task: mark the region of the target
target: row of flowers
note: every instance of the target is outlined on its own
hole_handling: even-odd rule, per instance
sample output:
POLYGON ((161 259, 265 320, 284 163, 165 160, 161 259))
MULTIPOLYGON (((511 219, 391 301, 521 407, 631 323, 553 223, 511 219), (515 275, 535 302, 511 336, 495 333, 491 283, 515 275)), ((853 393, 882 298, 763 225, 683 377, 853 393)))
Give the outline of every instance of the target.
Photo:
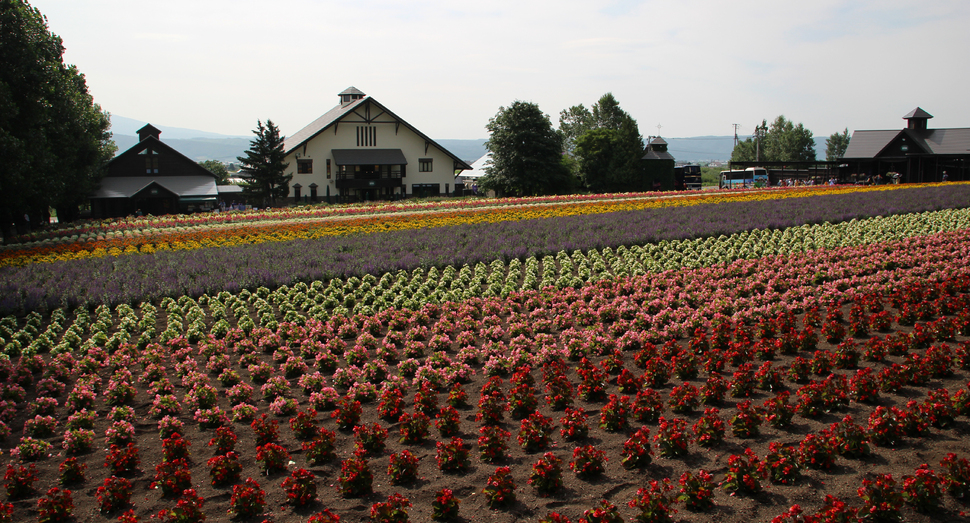
MULTIPOLYGON (((792 198, 813 200, 821 198, 853 194, 866 200, 885 199, 885 195, 866 189, 845 189, 816 191, 794 190, 748 193, 717 193, 665 198, 632 199, 548 205, 517 206, 463 211, 447 211, 394 215, 368 215, 331 220, 301 219, 262 222, 235 226, 206 226, 175 230, 158 229, 110 238, 98 237, 92 241, 55 244, 18 250, 8 249, 0 251, 0 266, 19 266, 32 263, 103 257, 171 250, 176 251, 312 239, 320 239, 341 236, 482 224, 502 223, 540 219, 559 221, 565 218, 657 209, 692 207, 699 205, 720 207, 729 203, 785 201, 792 198)), ((893 199, 912 199, 917 192, 931 190, 932 186, 905 186, 909 189, 893 199)), ((920 210, 936 208, 923 206, 920 210)))
MULTIPOLYGON (((727 195, 743 193, 748 191, 722 191, 715 194, 700 195, 695 192, 688 192, 596 194, 516 198, 472 199, 431 202, 377 202, 373 204, 300 207, 257 211, 151 217, 134 217, 83 224, 36 232, 24 237, 15 238, 16 244, 0 251, 19 251, 23 253, 32 249, 51 249, 49 242, 87 242, 147 236, 160 237, 170 234, 181 234, 194 229, 216 227, 224 230, 234 226, 276 224, 291 222, 313 222, 334 218, 382 215, 398 213, 430 213, 456 210, 461 211, 521 207, 620 202, 645 199, 660 200, 689 197, 723 198, 727 195)), ((784 193, 785 197, 824 193, 835 194, 853 191, 888 190, 912 186, 856 187, 824 187, 772 189, 773 193, 784 193)))
MULTIPOLYGON (((773 231, 751 230, 750 208, 726 221, 722 206, 702 206, 711 213, 675 216, 672 209, 659 215, 666 222, 630 223, 627 217, 598 224, 582 220, 568 224, 542 220, 487 226, 450 227, 438 232, 414 231, 345 238, 319 251, 312 244, 287 242, 236 249, 210 249, 145 257, 128 257, 110 261, 103 259, 0 269, 5 278, 0 310, 27 311, 42 307, 129 303, 185 294, 194 295, 262 286, 273 287, 299 279, 317 279, 341 276, 348 278, 341 293, 328 293, 330 299, 318 304, 320 313, 343 309, 354 312, 374 312, 390 306, 417 308, 423 303, 462 299, 473 296, 503 296, 520 289, 575 286, 606 279, 716 264, 777 254, 793 254, 818 249, 877 243, 967 228, 968 211, 950 211, 847 222, 839 225, 803 226, 773 231), (577 254, 574 249, 592 247, 612 242, 619 247, 577 254), (382 284, 348 288, 351 281, 369 277, 382 284), (426 276, 417 281, 415 266, 433 267, 426 276), (406 293, 403 285, 397 268, 407 268, 409 279, 406 293), (635 247, 650 238, 674 240, 635 247), (546 251, 557 254, 528 256, 558 245, 559 250, 546 251), (513 262, 495 264, 495 256, 508 257, 513 262), (680 241, 697 235, 705 239, 680 241), (699 222, 686 228, 683 221, 699 222), (733 236, 713 237, 726 232, 733 236)), ((808 219, 822 222, 833 218, 818 198, 806 199, 814 203, 800 210, 769 206, 772 214, 792 224, 801 223, 805 212, 818 214, 808 219)), ((921 199, 888 202, 838 202, 839 213, 855 213, 854 209, 873 205, 872 213, 924 203, 921 199)), ((816 279, 822 284, 838 278, 831 272, 820 272, 816 279)), ((334 289, 333 280, 325 287, 334 289)))

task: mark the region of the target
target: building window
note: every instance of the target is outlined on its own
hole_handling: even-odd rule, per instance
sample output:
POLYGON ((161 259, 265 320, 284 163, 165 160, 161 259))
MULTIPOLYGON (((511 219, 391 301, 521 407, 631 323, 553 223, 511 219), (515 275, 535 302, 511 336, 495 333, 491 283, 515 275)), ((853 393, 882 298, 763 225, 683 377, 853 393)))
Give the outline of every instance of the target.
POLYGON ((312 159, 297 159, 297 174, 312 174, 312 159))
POLYGON ((423 158, 419 160, 419 172, 433 172, 433 158, 423 158))
POLYGON ((154 173, 157 174, 158 172, 159 160, 158 156, 155 155, 146 157, 146 173, 150 174, 154 173))
POLYGON ((328 179, 332 178, 331 177, 331 159, 327 158, 329 159, 326 159, 326 174, 328 179))
POLYGON ((377 146, 376 127, 372 126, 357 126, 357 146, 377 146))

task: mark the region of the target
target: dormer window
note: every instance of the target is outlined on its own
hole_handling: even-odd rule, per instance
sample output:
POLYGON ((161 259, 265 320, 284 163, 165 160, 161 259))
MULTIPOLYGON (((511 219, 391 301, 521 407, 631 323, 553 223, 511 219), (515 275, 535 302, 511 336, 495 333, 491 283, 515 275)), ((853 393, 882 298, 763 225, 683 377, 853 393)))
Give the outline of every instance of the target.
POLYGON ((144 156, 145 160, 145 164, 146 174, 157 174, 159 171, 159 157, 158 153, 150 149, 147 149, 138 154, 144 156))

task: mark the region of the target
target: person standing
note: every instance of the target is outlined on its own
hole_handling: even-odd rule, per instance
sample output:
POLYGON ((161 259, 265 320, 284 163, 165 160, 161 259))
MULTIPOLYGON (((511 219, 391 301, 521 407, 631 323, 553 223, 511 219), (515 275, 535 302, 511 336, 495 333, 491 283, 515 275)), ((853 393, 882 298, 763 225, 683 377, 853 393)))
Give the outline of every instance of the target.
POLYGON ((947 182, 948 180, 948 175, 946 171, 943 171, 942 176, 942 180, 943 182, 947 182))

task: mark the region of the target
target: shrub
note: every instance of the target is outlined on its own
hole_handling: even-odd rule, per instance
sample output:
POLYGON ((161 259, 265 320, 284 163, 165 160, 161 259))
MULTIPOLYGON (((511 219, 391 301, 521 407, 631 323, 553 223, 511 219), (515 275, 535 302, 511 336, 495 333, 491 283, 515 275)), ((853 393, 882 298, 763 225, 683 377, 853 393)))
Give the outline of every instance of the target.
POLYGON ((560 433, 564 441, 574 441, 587 438, 589 430, 587 423, 587 417, 583 410, 566 407, 564 416, 560 418, 560 423, 562 427, 560 433))
POLYGON ((110 513, 129 505, 132 492, 132 484, 125 478, 112 476, 105 479, 103 485, 97 488, 96 495, 102 513, 110 513))
POLYGON ((704 511, 709 510, 714 507, 713 476, 701 468, 696 475, 689 471, 682 474, 679 480, 680 489, 676 501, 682 502, 689 510, 696 511, 704 511))
POLYGON ((603 498, 598 505, 590 509, 585 510, 582 517, 579 521, 581 523, 623 523, 623 518, 619 513, 616 506, 603 498))
POLYGON ((231 427, 220 427, 216 429, 216 435, 209 441, 208 446, 215 447, 214 450, 215 454, 219 455, 223 455, 233 451, 237 440, 237 436, 231 427))
POLYGON ((9 463, 4 478, 6 491, 9 499, 14 500, 28 497, 35 492, 34 484, 38 479, 36 466, 32 464, 25 466, 21 465, 15 466, 9 463))
POLYGON ((457 472, 467 470, 469 464, 468 453, 469 452, 462 439, 457 437, 452 437, 448 443, 440 442, 436 443, 437 454, 436 459, 440 470, 457 472))
POLYGON ((287 496, 288 501, 295 506, 304 506, 314 501, 317 493, 317 485, 315 479, 315 474, 300 467, 282 482, 282 487, 287 496))
POLYGON ((826 433, 830 438, 831 443, 839 454, 848 458, 862 458, 871 455, 871 448, 869 444, 869 439, 864 429, 853 422, 851 416, 847 415, 839 422, 833 423, 830 428, 826 433))
POLYGON ((686 432, 686 421, 679 418, 668 420, 660 416, 658 431, 654 438, 660 449, 660 455, 663 457, 674 457, 686 455, 688 452, 688 447, 689 437, 686 432))
POLYGON ((660 417, 664 409, 664 403, 658 392, 650 388, 646 388, 638 392, 632 406, 633 414, 634 418, 641 422, 646 423, 656 422, 660 417))
POLYGON ((605 470, 604 465, 608 459, 604 451, 596 449, 593 445, 587 445, 576 447, 573 452, 573 458, 569 465, 571 469, 575 472, 577 476, 588 478, 602 474, 605 470))
POLYGON ((302 448, 305 453, 308 463, 312 465, 320 465, 331 461, 336 458, 335 449, 336 436, 334 432, 324 428, 320 428, 315 438, 309 442, 302 442, 302 448))
POLYGON ((544 497, 555 493, 563 488, 562 469, 562 460, 550 452, 546 452, 532 467, 532 471, 528 483, 536 489, 538 495, 544 497))
POLYGON ((180 459, 185 460, 189 460, 189 452, 188 447, 191 446, 191 442, 183 438, 180 433, 175 433, 168 438, 162 439, 163 461, 172 461, 180 459))
POLYGON ((959 458, 953 453, 948 453, 939 465, 947 470, 943 475, 949 490, 956 498, 961 499, 970 494, 970 462, 965 458, 959 458))
POLYGON ((388 432, 379 423, 374 423, 369 427, 365 424, 354 427, 355 441, 355 448, 359 455, 364 455, 368 456, 379 455, 385 449, 388 432))
POLYGON ((370 520, 380 523, 396 523, 409 521, 407 508, 412 506, 409 499, 397 493, 388 497, 387 502, 379 502, 372 505, 370 512, 370 520))
POLYGON ((633 520, 642 523, 663 523, 672 521, 671 514, 677 511, 671 507, 672 501, 668 493, 673 489, 666 477, 663 481, 649 480, 650 488, 639 488, 634 499, 628 502, 628 506, 638 510, 633 520))
POLYGON ((863 479, 863 485, 858 490, 858 494, 863 502, 862 512, 866 521, 902 521, 901 509, 903 504, 903 496, 895 489, 896 483, 891 474, 883 475, 877 475, 874 481, 867 478, 863 479))
POLYGON ((176 506, 170 510, 161 510, 157 515, 158 518, 167 523, 200 523, 205 521, 205 514, 201 511, 205 500, 193 489, 186 489, 181 494, 177 501, 176 506))
POLYGON ((343 461, 341 465, 341 471, 338 480, 340 484, 340 491, 344 497, 362 497, 372 492, 373 476, 370 470, 368 463, 364 458, 354 457, 343 461))
POLYGON ((435 499, 432 503, 432 519, 439 520, 449 520, 457 518, 459 508, 460 500, 455 498, 451 489, 445 488, 436 493, 435 499))
POLYGON ((258 418, 252 421, 251 426, 254 432, 257 446, 273 443, 280 440, 280 435, 278 425, 278 421, 274 419, 268 419, 268 415, 264 413, 258 418))
POLYGON ((479 429, 479 435, 478 442, 481 460, 487 463, 492 463, 501 459, 505 456, 508 449, 508 442, 511 437, 511 433, 495 425, 487 425, 479 429))
POLYGON ((488 477, 483 493, 486 496, 489 506, 493 508, 511 503, 515 501, 515 486, 509 466, 497 467, 493 474, 488 477))
POLYGON ((794 484, 801 475, 797 449, 791 446, 783 446, 777 442, 771 442, 769 445, 769 451, 764 461, 768 471, 770 480, 774 483, 788 485, 794 484))
POLYGON ((156 466, 156 473, 153 481, 149 487, 153 489, 159 488, 163 491, 163 496, 169 497, 180 495, 184 489, 192 488, 191 475, 187 463, 183 458, 170 461, 164 461, 156 466))
POLYGON ((318 412, 310 407, 304 411, 298 412, 295 417, 289 419, 289 424, 291 429, 295 436, 301 441, 308 441, 314 438, 317 433, 316 418, 318 412))
POLYGON ((703 416, 692 426, 695 437, 694 439, 697 444, 703 447, 712 447, 717 445, 723 441, 725 430, 725 425, 723 421, 719 416, 719 409, 711 407, 705 409, 703 416))
POLYGON ((38 508, 38 519, 39 523, 58 523, 70 521, 73 515, 74 505, 72 497, 72 492, 69 490, 62 490, 56 487, 52 487, 47 492, 46 496, 39 499, 37 504, 38 508))
POLYGON ((621 463, 626 469, 643 468, 650 464, 653 452, 650 445, 649 434, 649 429, 646 427, 641 427, 625 442, 621 456, 621 463))
POLYGON ((289 453, 283 446, 273 443, 267 443, 257 447, 256 459, 259 463, 263 473, 268 475, 274 472, 281 472, 286 470, 286 464, 290 457, 289 453))
POLYGON ((68 457, 60 464, 58 468, 60 475, 60 483, 63 485, 79 484, 84 482, 86 478, 85 476, 86 464, 78 461, 76 457, 68 457))
POLYGON ((940 507, 942 500, 946 482, 924 463, 916 469, 914 475, 908 475, 903 478, 902 496, 905 502, 914 506, 919 512, 929 512, 940 507))
POLYGON ((553 421, 551 417, 546 417, 537 411, 521 421, 520 430, 517 436, 517 440, 522 447, 528 452, 534 452, 546 448, 549 444, 551 440, 551 435, 554 429, 553 421))
POLYGON ((228 513, 231 518, 240 519, 245 519, 260 515, 263 511, 266 504, 264 491, 256 481, 249 477, 241 484, 234 485, 232 491, 228 513))
POLYGON ((217 456, 210 458, 207 462, 207 466, 209 467, 211 484, 214 487, 228 486, 237 483, 241 476, 242 468, 238 459, 238 455, 234 451, 230 451, 222 455, 217 456))
POLYGON ((117 475, 136 471, 140 463, 138 450, 133 443, 129 443, 123 447, 115 445, 110 445, 105 461, 105 467, 109 467, 113 474, 117 475))
POLYGON ((728 470, 725 477, 720 486, 730 493, 755 494, 761 492, 762 488, 761 481, 767 477, 767 470, 765 465, 750 448, 746 448, 743 455, 730 455, 728 462, 728 470))
POLYGON ((460 415, 457 409, 449 404, 440 409, 436 416, 435 425, 442 437, 451 437, 458 433, 460 425, 460 415))
POLYGON ((407 444, 415 444, 420 445, 428 438, 429 434, 430 419, 423 413, 417 411, 413 414, 405 412, 399 419, 400 427, 400 442, 407 444))
POLYGON ((417 472, 419 460, 409 450, 405 449, 399 453, 391 454, 387 471, 393 484, 403 484, 411 482, 417 479, 417 472))

